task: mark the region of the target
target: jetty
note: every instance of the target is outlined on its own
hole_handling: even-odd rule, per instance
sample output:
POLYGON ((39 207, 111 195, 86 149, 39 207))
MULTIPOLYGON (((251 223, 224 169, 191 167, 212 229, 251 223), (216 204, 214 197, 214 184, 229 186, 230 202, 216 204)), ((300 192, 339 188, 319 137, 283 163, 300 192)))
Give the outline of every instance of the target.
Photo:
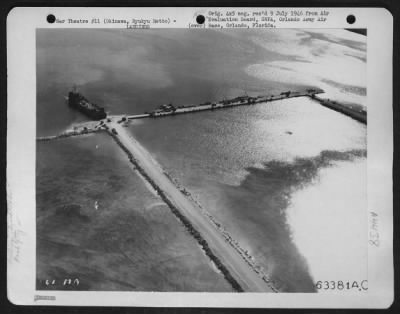
MULTIPOLYGON (((180 105, 176 106, 172 104, 164 104, 153 110, 152 111, 139 114, 109 115, 104 119, 100 120, 98 123, 103 123, 112 119, 117 119, 120 123, 138 119, 167 117, 182 114, 201 112, 211 110, 217 110, 231 108, 241 106, 247 106, 264 103, 265 104, 269 102, 298 97, 308 97, 326 107, 346 115, 362 123, 367 124, 367 113, 365 109, 363 109, 356 105, 352 106, 351 104, 343 104, 339 102, 319 97, 318 94, 322 94, 325 92, 321 89, 315 88, 311 88, 301 91, 290 91, 282 92, 279 94, 270 94, 258 96, 250 96, 246 95, 237 97, 232 99, 226 99, 216 102, 206 102, 201 104, 191 105, 180 105)), ((97 127, 103 126, 100 124, 97 127)))
POLYGON ((364 124, 367 124, 367 112, 365 109, 359 108, 355 108, 350 105, 345 105, 333 100, 321 98, 317 96, 315 94, 313 95, 307 95, 307 96, 316 101, 322 105, 328 108, 346 115, 364 124))
POLYGON ((110 134, 127 154, 129 159, 140 173, 151 185, 170 208, 173 213, 183 224, 187 229, 195 238, 206 254, 236 291, 259 292, 277 292, 267 276, 261 272, 260 268, 254 268, 249 263, 249 257, 247 257, 235 248, 235 242, 230 243, 225 236, 221 233, 207 216, 203 214, 199 208, 180 190, 176 186, 160 165, 156 162, 148 151, 124 128, 118 123, 113 122, 109 124, 110 134))
POLYGON ((183 105, 175 106, 172 104, 164 104, 160 106, 152 111, 141 114, 131 115, 126 115, 124 119, 131 120, 149 118, 159 118, 191 113, 201 112, 211 110, 217 110, 242 106, 247 106, 280 100, 298 97, 308 97, 317 102, 323 106, 343 114, 362 123, 367 124, 367 113, 365 109, 349 104, 343 104, 337 101, 332 100, 319 97, 318 94, 322 94, 325 92, 321 89, 308 89, 303 91, 287 91, 274 95, 274 94, 251 97, 246 95, 237 97, 232 99, 227 99, 217 102, 207 102, 202 104, 192 105, 183 105))
POLYGON ((37 137, 36 140, 39 141, 47 141, 65 138, 76 136, 86 135, 89 134, 94 133, 101 130, 91 129, 87 128, 89 127, 84 126, 76 130, 72 131, 69 130, 57 135, 47 136, 37 137))
POLYGON ((195 238, 199 245, 212 262, 230 284, 235 291, 260 292, 279 292, 274 283, 269 277, 267 270, 257 264, 253 257, 224 229, 223 224, 218 221, 192 198, 189 191, 178 185, 174 179, 156 162, 148 151, 125 128, 131 120, 157 118, 205 111, 263 104, 274 101, 297 97, 308 97, 326 107, 346 115, 362 123, 367 123, 367 114, 365 110, 357 106, 352 106, 319 97, 324 91, 320 89, 308 89, 304 91, 289 91, 274 95, 268 95, 253 97, 247 95, 215 102, 208 102, 196 105, 175 106, 171 104, 164 104, 150 112, 132 115, 109 115, 105 118, 98 121, 89 121, 73 125, 71 129, 65 131, 58 135, 38 137, 36 141, 48 141, 100 132, 107 132, 127 155, 129 161, 134 165, 134 169, 140 173, 168 206, 173 214, 179 219, 189 233, 195 238))
MULTIPOLYGON (((173 104, 165 104, 156 109, 141 116, 142 117, 149 117, 156 118, 182 114, 192 113, 205 111, 223 109, 241 106, 247 106, 252 105, 285 99, 299 97, 313 97, 317 94, 323 93, 324 91, 320 89, 308 89, 304 91, 287 91, 276 95, 272 94, 253 97, 245 95, 231 99, 227 99, 217 102, 208 102, 196 105, 184 105, 175 107, 173 104)), ((129 116, 128 119, 140 118, 138 116, 129 116)))

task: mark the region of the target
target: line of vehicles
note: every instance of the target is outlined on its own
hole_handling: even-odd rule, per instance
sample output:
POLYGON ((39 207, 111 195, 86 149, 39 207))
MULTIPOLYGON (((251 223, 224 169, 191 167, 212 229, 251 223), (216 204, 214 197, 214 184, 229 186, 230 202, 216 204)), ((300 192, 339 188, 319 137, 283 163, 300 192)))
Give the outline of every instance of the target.
MULTIPOLYGON (((286 91, 288 92, 283 92, 278 95, 261 96, 253 97, 246 95, 224 100, 217 102, 207 102, 197 105, 175 106, 171 103, 162 105, 150 112, 145 112, 146 116, 154 117, 166 115, 212 109, 210 110, 239 105, 250 105, 261 102, 265 102, 290 97, 294 97, 304 95, 306 94, 312 97, 317 93, 321 92, 314 89, 308 89, 305 93, 286 91)), ((67 98, 69 106, 78 110, 93 120, 101 120, 106 118, 107 116, 105 109, 87 100, 82 94, 77 91, 75 86, 72 91, 70 91, 67 98)))

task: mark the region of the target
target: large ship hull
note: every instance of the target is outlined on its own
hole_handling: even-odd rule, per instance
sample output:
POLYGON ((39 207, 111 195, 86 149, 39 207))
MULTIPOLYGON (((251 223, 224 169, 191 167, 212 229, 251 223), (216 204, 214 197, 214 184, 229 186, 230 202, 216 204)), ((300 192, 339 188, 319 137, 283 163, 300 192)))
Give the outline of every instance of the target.
POLYGON ((78 110, 88 117, 93 120, 100 120, 106 118, 106 114, 103 108, 100 107, 95 104, 89 102, 85 97, 78 93, 72 92, 70 92, 68 96, 68 102, 69 106, 77 110, 78 110))

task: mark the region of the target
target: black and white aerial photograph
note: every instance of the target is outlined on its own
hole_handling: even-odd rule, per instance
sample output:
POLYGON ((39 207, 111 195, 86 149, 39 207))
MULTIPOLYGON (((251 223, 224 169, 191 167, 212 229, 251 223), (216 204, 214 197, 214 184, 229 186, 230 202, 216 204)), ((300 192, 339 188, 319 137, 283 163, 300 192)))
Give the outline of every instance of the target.
POLYGON ((347 294, 362 293, 368 286, 367 138, 367 29, 322 28, 318 29, 194 29, 36 28, 36 290, 160 292, 245 292, 347 294))

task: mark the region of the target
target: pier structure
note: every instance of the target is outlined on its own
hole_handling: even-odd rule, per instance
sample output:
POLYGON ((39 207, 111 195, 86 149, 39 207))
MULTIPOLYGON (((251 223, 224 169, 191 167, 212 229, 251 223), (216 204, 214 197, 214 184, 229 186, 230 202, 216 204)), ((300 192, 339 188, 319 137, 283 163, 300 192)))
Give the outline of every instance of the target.
POLYGON ((366 110, 362 109, 354 108, 350 105, 344 105, 336 101, 333 101, 329 99, 320 98, 319 96, 313 95, 306 95, 309 97, 314 100, 318 102, 322 105, 330 109, 334 110, 352 118, 362 123, 367 124, 367 114, 366 110))
POLYGON ((119 124, 112 121, 109 125, 109 134, 115 139, 118 144, 128 155, 130 162, 134 164, 135 168, 150 184, 169 207, 174 215, 181 221, 186 228, 194 237, 207 255, 236 291, 240 292, 244 291, 251 292, 278 292, 264 270, 260 266, 256 265, 251 256, 239 246, 238 242, 231 238, 229 234, 221 232, 218 227, 219 223, 216 223, 193 202, 188 198, 186 194, 176 186, 169 176, 160 165, 156 162, 148 151, 124 128, 119 124))
POLYGON ((167 105, 163 105, 159 108, 143 114, 127 115, 125 119, 132 120, 146 118, 156 118, 172 116, 182 114, 193 113, 211 110, 215 110, 240 106, 245 106, 292 98, 299 97, 309 97, 323 106, 341 113, 362 123, 367 124, 367 114, 366 110, 357 108, 351 105, 347 105, 328 99, 322 98, 317 94, 322 94, 325 92, 320 89, 308 89, 305 91, 291 91, 283 92, 277 95, 269 95, 253 97, 247 96, 241 96, 233 99, 216 102, 213 103, 209 102, 202 104, 180 106, 176 107, 171 104, 167 105))
MULTIPOLYGON (((284 99, 307 96, 311 97, 324 92, 320 89, 309 89, 305 91, 291 91, 283 92, 279 94, 275 95, 266 95, 253 97, 249 96, 241 96, 231 99, 212 103, 208 102, 203 104, 195 105, 189 105, 174 107, 172 104, 159 106, 161 107, 153 111, 142 117, 150 117, 155 118, 168 116, 180 114, 192 113, 204 111, 209 110, 213 110, 243 106, 253 105, 261 103, 266 103, 271 101, 275 101, 284 99)), ((132 119, 137 116, 130 116, 129 119, 132 119)))
POLYGON ((344 114, 366 125, 366 112, 356 108, 352 108, 339 103, 318 97, 324 91, 309 88, 306 92, 284 92, 278 95, 272 95, 253 97, 243 96, 214 103, 208 103, 197 105, 175 107, 171 104, 162 106, 154 111, 135 115, 110 115, 99 121, 90 121, 77 124, 59 135, 42 137, 38 137, 36 141, 48 141, 63 138, 90 134, 98 132, 107 132, 127 154, 129 160, 139 172, 150 184, 175 215, 198 242, 202 249, 235 290, 239 292, 243 291, 254 292, 279 292, 274 282, 269 279, 268 271, 257 265, 253 257, 249 255, 248 251, 242 248, 239 242, 234 239, 213 216, 192 200, 186 189, 178 187, 170 177, 154 159, 151 155, 124 127, 132 120, 147 118, 157 118, 180 114, 192 113, 262 103, 296 97, 309 97, 324 106, 344 114))
MULTIPOLYGON (((216 110, 230 108, 240 106, 245 106, 298 97, 308 97, 317 102, 323 106, 341 113, 362 123, 367 124, 367 113, 364 109, 348 104, 343 104, 339 102, 323 98, 317 95, 325 92, 321 89, 308 89, 304 91, 289 91, 274 95, 273 94, 253 97, 249 96, 241 96, 231 99, 215 102, 208 102, 196 105, 183 105, 175 107, 173 104, 165 104, 150 112, 146 112, 141 114, 109 115, 105 119, 98 121, 91 121, 81 124, 80 125, 88 131, 104 128, 105 122, 118 121, 118 123, 125 123, 137 119, 152 118, 156 118, 172 116, 183 114, 200 112, 210 110, 216 110)), ((73 132, 69 131, 70 134, 67 136, 72 136, 73 132)), ((55 136, 57 138, 66 134, 55 136)), ((74 130, 79 133, 84 131, 83 130, 79 131, 74 130)), ((43 140, 43 138, 39 138, 39 140, 43 140)))

